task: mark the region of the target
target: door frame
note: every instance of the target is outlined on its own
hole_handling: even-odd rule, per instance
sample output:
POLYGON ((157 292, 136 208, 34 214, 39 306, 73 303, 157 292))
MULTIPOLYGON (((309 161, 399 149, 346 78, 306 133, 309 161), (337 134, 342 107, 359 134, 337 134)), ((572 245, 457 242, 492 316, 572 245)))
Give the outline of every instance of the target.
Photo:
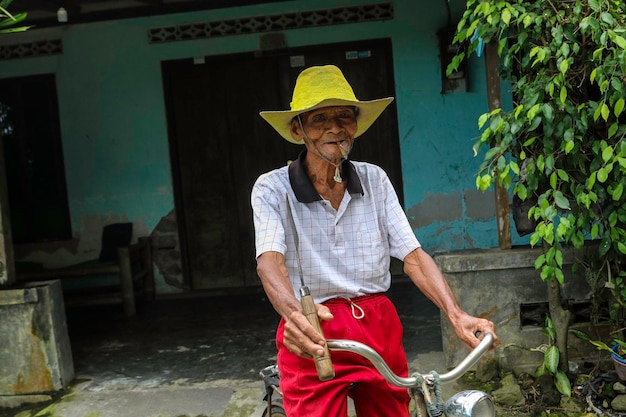
MULTIPOLYGON (((179 156, 173 105, 173 94, 172 77, 179 72, 194 65, 194 58, 183 58, 179 59, 161 61, 162 78, 165 104, 170 162, 174 200, 181 254, 181 262, 183 273, 183 285, 186 290, 194 290, 190 273, 189 260, 188 255, 189 251, 187 242, 188 236, 183 207, 183 198, 181 190, 181 181, 179 156)), ((323 52, 324 50, 353 49, 364 47, 381 46, 387 55, 385 59, 390 91, 396 92, 391 39, 387 38, 374 39, 340 42, 329 44, 321 44, 282 49, 268 52, 260 51, 210 56, 203 57, 202 64, 207 65, 217 62, 248 60, 263 57, 281 57, 323 52)), ((396 167, 390 167, 395 171, 389 175, 396 180, 394 185, 401 205, 404 205, 403 180, 401 165, 398 163, 396 167)), ((398 162, 401 161, 399 137, 397 119, 397 113, 394 101, 386 111, 393 111, 393 117, 395 121, 395 131, 391 134, 398 139, 391 143, 393 153, 398 156, 398 162)))

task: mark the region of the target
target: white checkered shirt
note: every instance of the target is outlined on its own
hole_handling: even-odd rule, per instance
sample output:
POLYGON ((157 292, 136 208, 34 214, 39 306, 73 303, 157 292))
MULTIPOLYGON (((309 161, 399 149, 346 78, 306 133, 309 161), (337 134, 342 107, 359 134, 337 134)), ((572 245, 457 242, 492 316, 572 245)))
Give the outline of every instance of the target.
POLYGON ((257 180, 252 190, 251 201, 254 217, 256 252, 257 257, 265 252, 274 251, 284 255, 290 278, 299 297, 297 289, 301 288, 295 242, 286 201, 288 196, 299 239, 299 249, 304 281, 317 303, 339 296, 353 297, 387 291, 391 283, 390 256, 403 260, 408 254, 420 246, 401 206, 392 185, 385 172, 377 166, 362 162, 344 162, 343 173, 349 184, 338 210, 334 209, 329 202, 321 198, 306 175, 302 163, 303 155, 289 167, 283 167, 262 175, 257 180))

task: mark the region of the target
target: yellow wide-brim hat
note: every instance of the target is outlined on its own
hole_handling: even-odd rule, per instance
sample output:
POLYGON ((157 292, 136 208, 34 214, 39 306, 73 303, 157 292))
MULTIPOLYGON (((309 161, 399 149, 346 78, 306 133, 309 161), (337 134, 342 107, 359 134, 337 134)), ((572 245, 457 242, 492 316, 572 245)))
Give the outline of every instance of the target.
POLYGON ((290 105, 291 110, 283 111, 263 111, 259 114, 284 138, 293 143, 302 144, 291 137, 291 121, 296 115, 319 108, 331 106, 358 106, 357 123, 357 130, 354 137, 358 137, 368 129, 392 101, 393 97, 379 99, 368 101, 358 101, 351 87, 338 67, 332 65, 308 67, 298 76, 290 105))

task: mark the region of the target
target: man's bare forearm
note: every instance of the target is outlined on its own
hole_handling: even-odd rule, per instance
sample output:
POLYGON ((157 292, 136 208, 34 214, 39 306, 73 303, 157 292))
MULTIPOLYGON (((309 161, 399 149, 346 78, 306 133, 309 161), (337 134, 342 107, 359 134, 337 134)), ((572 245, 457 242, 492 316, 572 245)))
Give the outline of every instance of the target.
POLYGON ((454 296, 446 280, 434 261, 423 249, 419 248, 407 255, 404 261, 404 271, 410 278, 415 285, 438 307, 442 310, 450 320, 454 320, 459 314, 463 313, 454 296))
POLYGON ((277 252, 265 252, 257 260, 257 273, 261 280, 265 292, 276 311, 285 319, 289 318, 290 314, 297 310, 301 310, 300 304, 294 294, 294 289, 289 277, 284 261, 283 255, 277 252))

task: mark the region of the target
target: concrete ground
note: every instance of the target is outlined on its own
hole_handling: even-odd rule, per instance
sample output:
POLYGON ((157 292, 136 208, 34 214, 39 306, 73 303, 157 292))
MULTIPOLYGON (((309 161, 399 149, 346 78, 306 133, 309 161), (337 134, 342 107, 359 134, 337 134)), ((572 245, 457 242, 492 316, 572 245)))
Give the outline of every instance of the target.
MULTIPOLYGON (((34 404, 11 409, 1 416, 36 417, 175 417, 262 416, 265 404, 263 382, 258 373, 264 367, 275 362, 276 354, 273 335, 279 318, 262 293, 252 295, 184 298, 178 297, 162 298, 152 303, 139 305, 137 317, 124 318, 120 306, 85 307, 66 311, 76 376, 70 387, 51 402, 34 404)), ((444 370, 439 314, 438 309, 408 282, 400 280, 395 282, 389 295, 397 307, 405 328, 405 343, 411 371, 444 370)))

